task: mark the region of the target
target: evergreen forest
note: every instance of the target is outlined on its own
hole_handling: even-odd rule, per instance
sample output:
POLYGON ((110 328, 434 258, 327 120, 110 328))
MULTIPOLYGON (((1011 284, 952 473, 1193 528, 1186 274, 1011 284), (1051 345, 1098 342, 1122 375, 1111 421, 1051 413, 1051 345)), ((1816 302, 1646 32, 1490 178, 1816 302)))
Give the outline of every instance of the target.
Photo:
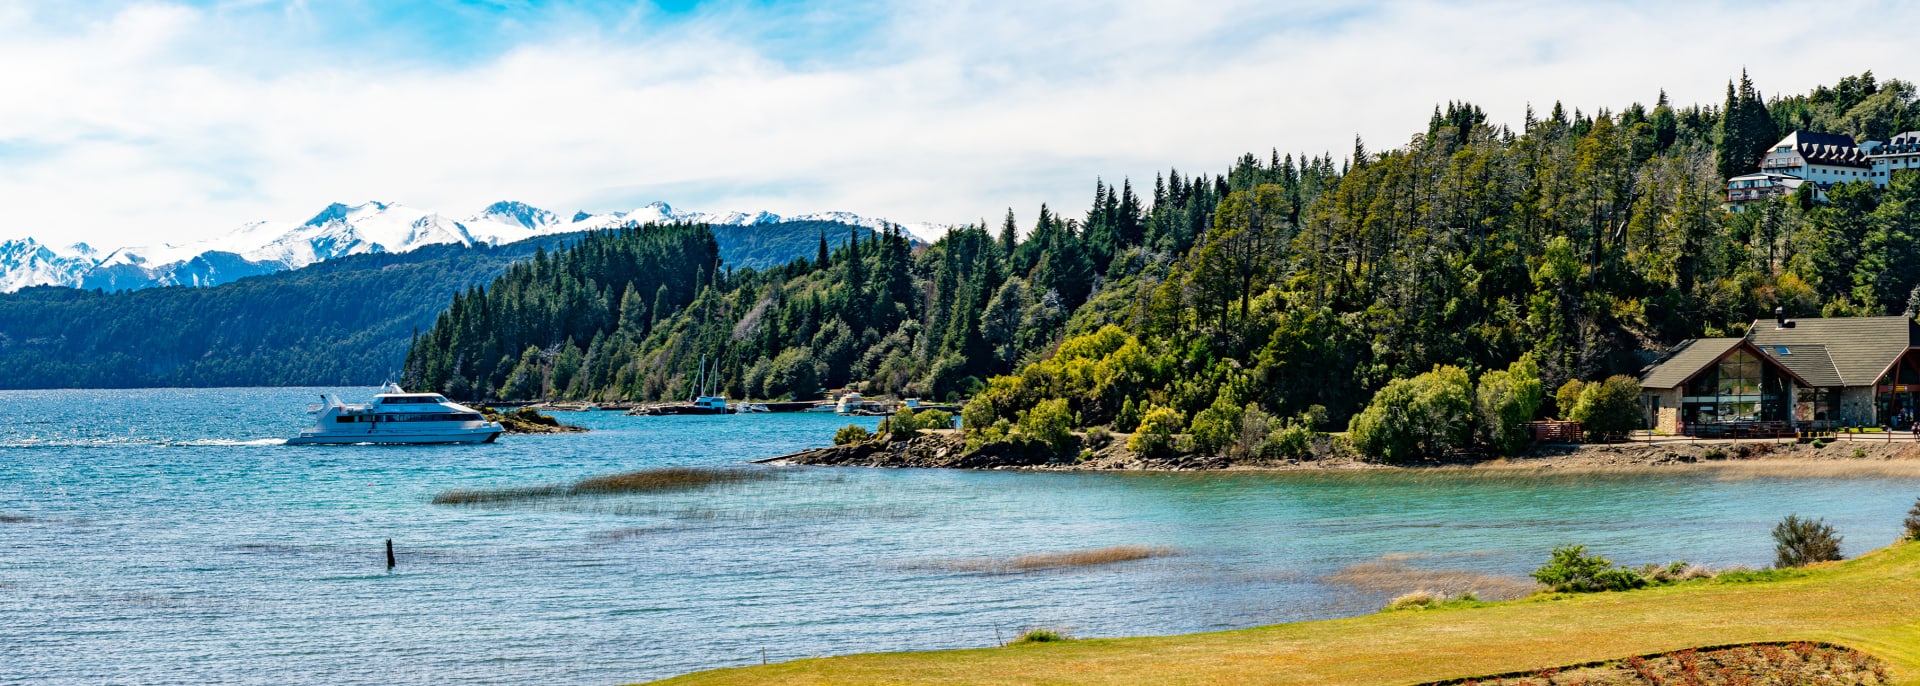
POLYGON ((463 294, 412 346, 405 369, 408 382, 469 398, 686 399, 703 360, 718 369, 715 388, 735 398, 815 398, 833 387, 946 400, 974 397, 968 420, 1018 422, 1036 407, 1062 402, 1074 425, 1131 431, 1144 420, 1185 425, 1211 408, 1252 406, 1267 414, 1344 425, 1383 387, 1443 368, 1474 376, 1518 366, 1548 388, 1635 372, 1671 344, 1696 336, 1735 335, 1779 306, 1792 316, 1911 315, 1920 304, 1920 179, 1902 171, 1883 189, 1863 181, 1835 186, 1824 203, 1807 192, 1733 212, 1724 206, 1726 176, 1746 172, 1777 137, 1801 128, 1880 138, 1920 127, 1914 85, 1867 73, 1801 95, 1765 98, 1746 74, 1730 84, 1724 103, 1681 106, 1666 98, 1588 112, 1555 104, 1512 125, 1493 122, 1471 102, 1436 106, 1424 128, 1394 147, 1371 151, 1358 139, 1346 155, 1246 154, 1217 174, 1165 171, 1149 182, 1095 180, 1089 212, 1069 218, 1043 205, 1029 223, 1015 218, 957 229, 931 245, 916 248, 896 230, 831 246, 823 232, 814 256, 763 269, 724 269, 696 260, 673 276, 628 277, 654 246, 702 256, 685 227, 652 227, 603 236, 514 268, 490 286, 463 294))
MULTIPOLYGON (((430 326, 455 296, 504 275, 509 267, 582 238, 562 233, 499 246, 437 245, 406 253, 349 256, 290 271, 247 278, 213 287, 165 287, 113 293, 57 287, 37 287, 0 295, 0 388, 78 388, 371 385, 398 379, 413 333, 430 326)), ((832 222, 806 222, 714 227, 708 240, 718 246, 718 259, 729 265, 774 265, 814 253, 822 233, 837 244, 853 235, 876 236, 873 230, 832 222)), ((681 265, 656 265, 663 270, 680 270, 681 265)))

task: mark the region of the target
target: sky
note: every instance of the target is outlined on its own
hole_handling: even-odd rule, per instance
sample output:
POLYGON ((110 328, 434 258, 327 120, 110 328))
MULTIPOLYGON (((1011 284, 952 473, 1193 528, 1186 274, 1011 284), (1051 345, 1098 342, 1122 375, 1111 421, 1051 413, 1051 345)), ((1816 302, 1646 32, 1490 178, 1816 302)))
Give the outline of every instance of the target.
POLYGON ((1150 187, 1157 171, 1222 172, 1239 154, 1350 152, 1356 134, 1374 151, 1401 145, 1421 130, 1436 103, 1468 99, 1501 123, 1518 123, 1527 105, 1593 109, 1653 101, 1663 87, 1676 103, 1717 103, 1744 67, 1766 94, 1801 91, 1870 69, 1880 78, 1920 79, 1920 53, 1874 27, 1920 25, 1920 2, 1790 2, 1295 2, 1291 0, 986 2, 494 2, 0 0, 0 239, 30 236, 50 245, 120 246, 208 239, 254 220, 300 221, 333 202, 392 201, 463 218, 496 200, 517 200, 562 213, 627 210, 658 200, 691 210, 847 211, 904 222, 998 222, 1010 206, 1028 224, 1043 201, 1072 215, 1085 212, 1096 178, 1150 187))

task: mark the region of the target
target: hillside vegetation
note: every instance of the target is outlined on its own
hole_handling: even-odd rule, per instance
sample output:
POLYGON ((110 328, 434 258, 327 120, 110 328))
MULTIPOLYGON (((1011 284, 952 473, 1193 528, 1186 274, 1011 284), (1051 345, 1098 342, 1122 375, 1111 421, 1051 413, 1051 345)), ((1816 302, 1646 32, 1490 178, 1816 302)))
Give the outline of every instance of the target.
MULTIPOLYGON (((718 387, 734 397, 816 397, 821 389, 849 385, 867 392, 981 400, 969 418, 1016 425, 1044 401, 1062 401, 1073 425, 1131 432, 1150 417, 1156 430, 1219 438, 1252 408, 1283 423, 1342 426, 1395 379, 1446 390, 1436 408, 1465 417, 1480 408, 1466 397, 1496 369, 1495 394, 1538 381, 1545 392, 1530 412, 1570 414, 1551 400, 1566 381, 1634 373, 1660 350, 1686 337, 1735 334, 1779 305, 1791 316, 1900 314, 1920 305, 1920 181, 1903 171, 1884 189, 1862 182, 1838 185, 1825 205, 1805 193, 1732 213, 1723 208, 1725 173, 1746 169, 1783 132, 1806 126, 1874 137, 1920 125, 1913 85, 1864 76, 1766 103, 1744 75, 1720 105, 1675 106, 1665 99, 1589 113, 1556 105, 1513 126, 1496 124, 1468 102, 1435 108, 1424 131, 1381 153, 1356 145, 1345 159, 1246 154, 1220 175, 1158 174, 1150 190, 1096 181, 1092 207, 1083 218, 1064 218, 1043 206, 1022 239, 1011 211, 1001 225, 962 228, 920 252, 894 237, 865 241, 772 269, 724 274, 702 284, 685 309, 624 330, 607 317, 518 336, 486 375, 464 381, 478 395, 649 399, 687 396, 701 359, 718 362, 718 387)), ((1496 452, 1511 449, 1509 425, 1528 417, 1501 415, 1499 427, 1444 425, 1441 440, 1383 438, 1418 454, 1477 439, 1496 452)), ((499 304, 515 312, 552 302, 544 285, 517 285, 526 298, 499 304)), ((451 354, 435 337, 414 349, 424 360, 451 354)), ((1496 396, 1496 415, 1529 409, 1496 396)), ((1595 395, 1622 395, 1623 384, 1599 384, 1595 395)), ((465 326, 454 312, 440 326, 465 326)))
MULTIPOLYGON (((172 287, 113 293, 54 287, 31 288, 0 296, 0 388, 329 385, 371 385, 398 378, 412 334, 429 326, 456 295, 506 274, 509 266, 578 241, 581 234, 562 234, 497 246, 434 245, 406 253, 358 255, 212 287, 172 287)), ((876 235, 873 230, 828 222, 788 222, 741 227, 718 227, 712 233, 719 261, 730 266, 770 265, 813 254, 822 235, 835 244, 853 235, 876 235)), ((686 265, 662 264, 659 269, 685 273, 686 265)))

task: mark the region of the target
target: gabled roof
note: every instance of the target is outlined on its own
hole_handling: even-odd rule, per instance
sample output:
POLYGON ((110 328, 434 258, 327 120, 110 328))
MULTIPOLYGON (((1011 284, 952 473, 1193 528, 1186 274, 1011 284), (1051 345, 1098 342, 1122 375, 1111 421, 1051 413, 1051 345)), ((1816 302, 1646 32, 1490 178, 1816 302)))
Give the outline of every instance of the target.
POLYGON ((1761 352, 1778 364, 1804 380, 1808 386, 1816 388, 1827 388, 1845 385, 1824 345, 1757 345, 1761 352))
POLYGON ((1668 352, 1667 356, 1642 371, 1641 384, 1643 388, 1668 389, 1678 387, 1707 367, 1717 362, 1730 351, 1744 342, 1744 338, 1704 338, 1684 341, 1668 352))
POLYGON ((1775 144, 1774 148, 1785 146, 1792 148, 1810 164, 1860 167, 1865 168, 1870 166, 1866 156, 1851 137, 1843 135, 1806 131, 1796 131, 1775 144))
POLYGON ((1875 384, 1883 373, 1910 347, 1920 346, 1920 326, 1905 316, 1845 317, 1794 320, 1792 328, 1781 328, 1773 320, 1755 320, 1747 336, 1764 352, 1770 346, 1788 346, 1793 354, 1780 357, 1797 357, 1801 346, 1821 346, 1828 357, 1842 386, 1867 386, 1875 384))

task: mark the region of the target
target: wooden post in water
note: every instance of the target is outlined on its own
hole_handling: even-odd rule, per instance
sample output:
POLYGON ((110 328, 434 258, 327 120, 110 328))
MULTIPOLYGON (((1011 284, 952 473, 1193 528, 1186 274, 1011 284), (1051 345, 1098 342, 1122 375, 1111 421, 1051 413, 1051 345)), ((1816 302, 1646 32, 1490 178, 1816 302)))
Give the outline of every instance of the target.
POLYGON ((392 539, 387 539, 385 544, 387 565, 388 570, 393 569, 396 565, 392 539))

